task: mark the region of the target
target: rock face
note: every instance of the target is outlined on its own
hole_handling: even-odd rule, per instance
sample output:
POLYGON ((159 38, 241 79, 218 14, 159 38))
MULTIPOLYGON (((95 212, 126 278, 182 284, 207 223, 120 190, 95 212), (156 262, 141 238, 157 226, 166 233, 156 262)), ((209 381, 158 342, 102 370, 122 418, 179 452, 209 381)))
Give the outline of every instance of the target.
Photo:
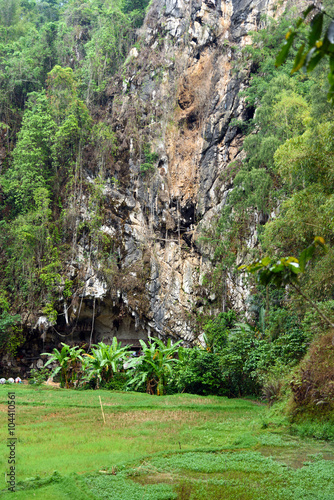
MULTIPOLYGON (((67 321, 63 321, 63 332, 68 328, 77 339, 109 340, 114 334, 121 340, 134 344, 148 335, 167 335, 193 341, 200 331, 195 328, 194 315, 203 308, 203 275, 210 271, 210 253, 200 239, 201 229, 209 227, 219 214, 233 185, 228 173, 229 163, 242 158, 242 134, 232 121, 249 118, 253 110, 246 109, 239 93, 248 83, 249 67, 233 71, 232 64, 241 48, 250 42, 249 31, 263 27, 263 14, 273 17, 281 14, 287 2, 267 0, 153 0, 136 46, 130 52, 121 75, 114 79, 107 92, 107 103, 100 117, 112 126, 118 142, 114 160, 105 167, 104 207, 105 217, 100 231, 111 241, 115 259, 114 265, 102 266, 93 254, 88 266, 83 240, 79 240, 77 261, 73 272, 85 284, 74 294, 67 321)), ((224 297, 220 297, 220 307, 224 309, 227 297, 235 307, 242 307, 245 291, 241 283, 235 283, 227 276, 224 297)), ((213 313, 216 297, 208 295, 205 300, 213 303, 213 313)), ((251 245, 256 243, 255 228, 251 236, 251 245)), ((49 331, 50 340, 56 341, 57 335, 49 331)))

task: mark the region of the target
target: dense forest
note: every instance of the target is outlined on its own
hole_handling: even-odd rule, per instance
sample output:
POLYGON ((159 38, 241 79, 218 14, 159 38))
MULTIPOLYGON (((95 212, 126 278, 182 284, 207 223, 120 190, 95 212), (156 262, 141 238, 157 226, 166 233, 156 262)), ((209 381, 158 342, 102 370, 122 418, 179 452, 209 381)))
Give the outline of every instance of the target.
MULTIPOLYGON (((165 346, 157 339, 143 349, 147 365, 129 364, 132 375, 128 386, 154 393, 188 392, 231 396, 262 395, 271 403, 280 398, 289 399, 288 408, 293 418, 308 412, 330 421, 334 406, 334 351, 333 346, 334 288, 334 108, 328 97, 328 58, 324 58, 308 72, 296 71, 290 75, 303 42, 310 36, 309 20, 300 27, 300 37, 292 45, 286 62, 278 68, 274 64, 291 22, 291 16, 281 16, 277 19, 265 19, 265 28, 251 33, 252 42, 233 54, 232 72, 235 76, 247 74, 247 84, 240 94, 247 111, 243 119, 235 119, 231 126, 243 136, 242 155, 230 164, 222 179, 230 188, 221 213, 201 229, 200 240, 210 256, 211 269, 202 280, 203 308, 193 311, 193 325, 198 334, 204 334, 201 347, 195 340, 192 349, 180 350, 178 360, 170 361, 180 344, 165 346), (288 280, 278 287, 272 282, 265 283, 237 268, 268 256, 267 265, 284 257, 298 258, 306 248, 312 248, 309 259, 294 286, 288 280), (234 309, 227 288, 240 281, 248 290, 244 310, 234 309), (312 247, 315 237, 327 244, 312 247), (213 307, 209 295, 218 297, 213 307)), ((70 278, 66 267, 76 254, 78 241, 83 238, 87 244, 86 260, 100 263, 106 274, 118 264, 113 242, 100 231, 105 219, 104 190, 108 172, 120 149, 115 128, 108 117, 108 94, 113 77, 121 79, 130 49, 140 50, 141 29, 148 7, 148 0, 44 0, 0 0, 0 212, 1 216, 0 349, 15 356, 27 338, 30 311, 38 311, 55 324, 60 313, 59 300, 68 304, 81 283, 70 278), (87 200, 89 216, 81 220, 81 200, 87 200)), ((68 364, 62 373, 66 385, 81 362, 90 372, 90 385, 105 383, 112 388, 122 388, 128 377, 122 373, 112 379, 103 366, 89 366, 77 349, 74 365, 68 364)), ((141 173, 144 177, 155 168, 158 157, 147 142, 143 147, 141 173)), ((328 0, 323 4, 327 14, 322 18, 319 35, 325 33, 334 14, 334 8, 328 0)), ((126 351, 116 343, 113 371, 121 370, 120 360, 126 351)), ((107 182, 121 189, 125 179, 112 173, 107 182)), ((333 437, 333 428, 328 426, 321 437, 333 437)), ((62 353, 67 360, 72 356, 69 348, 62 353)), ((92 356, 97 360, 100 354, 96 345, 92 356)))
MULTIPOLYGON (((1 319, 2 345, 10 343, 15 350, 15 343, 22 342, 17 324, 19 320, 14 311, 20 312, 42 306, 48 315, 57 314, 53 306, 59 285, 62 281, 61 271, 64 263, 76 249, 77 228, 75 222, 77 205, 83 189, 90 191, 94 213, 89 230, 98 229, 102 219, 100 212, 102 172, 106 161, 115 146, 111 128, 105 122, 92 118, 103 103, 105 89, 111 77, 120 67, 136 38, 136 29, 143 21, 147 2, 63 2, 5 1, 1 3, 1 220, 2 227, 1 304, 2 314, 1 319), (94 147, 101 171, 92 186, 82 180, 82 166, 94 147), (10 329, 13 333, 8 340, 10 329)), ((71 283, 65 279, 65 296, 71 294, 71 283)))

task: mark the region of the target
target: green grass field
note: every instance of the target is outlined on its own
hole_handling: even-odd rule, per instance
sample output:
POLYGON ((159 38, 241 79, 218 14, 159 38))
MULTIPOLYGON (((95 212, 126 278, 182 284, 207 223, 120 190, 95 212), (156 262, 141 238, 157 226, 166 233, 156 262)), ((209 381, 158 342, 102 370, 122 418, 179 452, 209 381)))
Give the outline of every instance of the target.
POLYGON ((277 420, 269 419, 267 407, 248 400, 195 396, 186 394, 160 397, 137 393, 124 393, 108 391, 79 391, 54 388, 6 385, 0 387, 1 441, 2 445, 0 456, 2 474, 0 494, 3 498, 44 499, 172 500, 231 499, 237 500, 272 499, 334 500, 334 446, 328 443, 302 439, 289 434, 287 427, 277 420), (14 389, 16 397, 16 493, 7 492, 6 474, 8 469, 7 393, 14 389), (102 400, 106 423, 103 422, 99 396, 102 400))

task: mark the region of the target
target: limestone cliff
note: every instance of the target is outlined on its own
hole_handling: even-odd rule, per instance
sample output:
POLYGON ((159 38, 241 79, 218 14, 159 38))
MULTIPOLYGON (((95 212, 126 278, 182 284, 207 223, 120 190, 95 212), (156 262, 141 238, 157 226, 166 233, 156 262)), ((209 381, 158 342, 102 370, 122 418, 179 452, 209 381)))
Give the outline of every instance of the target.
MULTIPOLYGON (((77 338, 93 335, 93 340, 107 340, 114 335, 133 344, 149 335, 168 335, 192 341, 200 331, 195 329, 194 316, 203 307, 204 299, 214 308, 217 297, 210 296, 202 285, 203 276, 210 270, 210 253, 200 239, 201 230, 210 225, 220 212, 234 182, 228 175, 229 164, 242 156, 242 133, 231 121, 247 119, 255 111, 246 107, 239 93, 248 84, 249 66, 233 72, 233 61, 237 59, 241 48, 251 42, 249 32, 264 26, 264 15, 275 17, 282 13, 288 2, 270 0, 153 0, 135 46, 130 52, 122 71, 110 84, 99 118, 110 124, 115 132, 117 149, 113 159, 105 164, 105 184, 103 188, 104 218, 101 230, 110 241, 114 256, 114 266, 103 266, 86 244, 84 236, 78 238, 77 255, 69 265, 69 278, 81 278, 81 287, 74 293, 70 309, 65 305, 63 318, 56 328, 65 335, 69 331, 77 338)), ((219 307, 224 308, 227 300, 237 308, 243 307, 243 284, 233 283, 227 275, 224 296, 219 298, 219 307)), ((81 221, 88 217, 88 200, 83 200, 81 221)), ((250 232, 250 246, 256 243, 256 230, 250 232)), ((47 330, 48 324, 40 317, 38 328, 47 330)), ((88 166, 85 173, 88 179, 95 174, 88 166)), ((49 330, 50 336, 58 337, 49 330)))

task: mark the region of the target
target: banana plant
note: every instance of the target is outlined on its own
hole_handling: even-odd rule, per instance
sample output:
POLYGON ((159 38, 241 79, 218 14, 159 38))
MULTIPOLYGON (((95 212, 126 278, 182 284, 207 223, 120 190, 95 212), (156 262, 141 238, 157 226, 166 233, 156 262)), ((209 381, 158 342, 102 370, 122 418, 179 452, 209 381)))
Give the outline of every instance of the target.
POLYGON ((131 346, 122 346, 121 342, 118 342, 116 337, 113 337, 112 344, 110 345, 100 342, 92 347, 91 354, 85 354, 85 358, 84 367, 87 372, 87 380, 95 379, 97 389, 102 381, 109 382, 112 378, 114 374, 122 369, 124 359, 125 359, 131 346))
POLYGON ((60 380, 61 386, 66 388, 73 387, 77 379, 81 372, 81 368, 83 361, 83 350, 77 346, 72 347, 62 342, 62 349, 59 351, 58 349, 54 348, 52 353, 42 353, 42 355, 47 355, 49 358, 43 367, 47 367, 51 363, 57 362, 58 366, 53 371, 50 376, 53 377, 60 372, 60 380))
POLYGON ((69 355, 69 364, 70 386, 73 387, 77 387, 82 377, 83 371, 82 369, 84 360, 83 356, 85 351, 77 346, 75 346, 71 348, 70 347, 68 357, 69 355))
POLYGON ((142 339, 140 342, 143 354, 140 358, 135 358, 128 363, 129 373, 129 377, 128 388, 132 388, 137 389, 145 384, 147 393, 161 395, 165 394, 165 390, 168 382, 168 378, 172 375, 172 369, 180 360, 174 356, 179 352, 181 355, 182 348, 180 345, 182 341, 172 344, 169 338, 166 346, 163 341, 157 338, 149 338, 148 345, 142 339))

